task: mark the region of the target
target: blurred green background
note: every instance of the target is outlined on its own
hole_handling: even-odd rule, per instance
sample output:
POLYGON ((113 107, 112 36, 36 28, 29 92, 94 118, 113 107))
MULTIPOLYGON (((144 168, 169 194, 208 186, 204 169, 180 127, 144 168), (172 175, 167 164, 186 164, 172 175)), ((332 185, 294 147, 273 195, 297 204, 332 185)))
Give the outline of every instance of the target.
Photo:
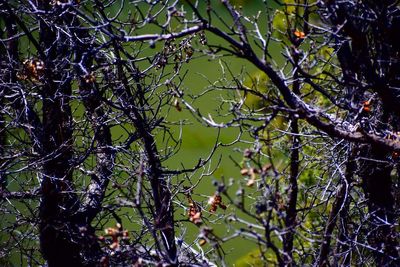
MULTIPOLYGON (((181 135, 182 145, 176 155, 164 162, 165 166, 172 169, 191 168, 197 164, 200 158, 207 158, 216 141, 219 130, 200 124, 187 109, 181 105, 184 109, 180 112, 172 108, 168 113, 167 121, 182 122, 181 126, 177 125, 171 128, 175 136, 181 135)), ((243 59, 228 57, 212 60, 207 57, 199 57, 195 56, 189 63, 184 65, 181 73, 187 72, 182 89, 185 93, 185 99, 191 99, 186 96, 196 95, 202 92, 213 83, 222 77, 224 67, 227 74, 227 66, 233 75, 244 73, 254 75, 258 71, 243 59)), ((221 181, 223 176, 227 182, 231 177, 235 180, 242 179, 239 168, 233 163, 232 158, 237 162, 241 162, 243 155, 241 151, 252 144, 238 143, 233 146, 219 147, 209 165, 210 169, 217 168, 211 176, 205 176, 193 193, 196 200, 206 203, 208 196, 212 196, 217 188, 212 184, 214 180, 221 181)), ((255 243, 239 237, 224 243, 223 248, 226 254, 225 259, 228 266, 252 266, 256 261, 249 261, 253 256, 257 258, 256 252, 257 248, 255 243)), ((198 108, 203 115, 211 114, 217 123, 227 121, 230 117, 218 117, 219 109, 223 99, 232 99, 238 92, 214 90, 191 103, 194 107, 198 108)), ((243 12, 248 15, 255 15, 260 11, 265 12, 265 7, 261 0, 237 0, 232 2, 243 7, 243 12)), ((219 142, 227 144, 235 140, 238 136, 240 130, 233 128, 220 129, 219 142)), ((195 225, 185 224, 186 230, 177 228, 177 235, 186 233, 190 240, 195 240, 200 230, 195 225)), ((217 219, 215 224, 209 225, 214 228, 216 235, 222 237, 229 235, 226 221, 217 219)), ((266 32, 268 14, 262 13, 259 22, 261 32, 266 32)), ((209 44, 222 44, 225 42, 211 34, 206 33, 209 44)), ((222 4, 215 4, 216 12, 223 18, 228 16, 222 4)), ((187 212, 183 207, 177 210, 175 215, 185 217, 187 212)), ((227 215, 235 211, 229 206, 225 212, 217 211, 223 215, 227 215)), ((161 44, 156 44, 156 50, 147 48, 150 55, 161 48, 161 44)), ((272 53, 279 53, 279 46, 271 48, 272 53)), ((248 135, 244 134, 241 139, 251 142, 248 135)), ((216 219, 219 215, 208 215, 210 220, 216 219)), ((222 26, 221 22, 214 20, 214 26, 222 26)), ((233 187, 230 191, 232 195, 237 187, 233 187)), ((19 256, 16 256, 15 260, 18 267, 19 256)), ((274 0, 270 5, 276 5, 274 0)), ((192 178, 199 177, 199 173, 192 178)), ((223 110, 227 111, 227 105, 223 110)), ((112 134, 118 136, 118 132, 112 134)), ((227 75, 226 79, 232 78, 227 75)), ((209 249, 206 244, 205 250, 209 249)), ((126 229, 130 227, 125 224, 126 229)), ((146 31, 145 27, 142 31, 146 31)))

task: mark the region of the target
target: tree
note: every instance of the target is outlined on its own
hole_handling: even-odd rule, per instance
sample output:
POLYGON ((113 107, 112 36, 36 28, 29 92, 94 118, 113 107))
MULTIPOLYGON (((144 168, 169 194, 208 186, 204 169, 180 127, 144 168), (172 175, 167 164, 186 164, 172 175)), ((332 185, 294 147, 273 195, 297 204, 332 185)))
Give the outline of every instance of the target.
POLYGON ((21 264, 38 265, 46 261, 48 266, 89 266, 140 265, 201 266, 225 265, 229 239, 248 239, 255 245, 254 264, 287 266, 306 265, 360 265, 397 266, 399 262, 397 222, 398 218, 399 105, 397 97, 400 46, 397 40, 400 22, 398 1, 361 1, 309 0, 259 1, 252 7, 241 7, 239 1, 13 1, 1 0, 0 4, 1 28, 0 149, 0 190, 4 237, 1 251, 6 265, 19 253, 21 264), (189 120, 201 129, 200 125, 216 129, 218 136, 207 157, 191 167, 171 168, 169 162, 173 159, 180 161, 178 152, 184 141, 174 120, 180 112, 191 113, 189 120), (223 146, 242 153, 242 161, 232 160, 237 169, 237 178, 228 180, 218 176, 206 198, 198 186, 219 167, 212 163, 223 146), (210 83, 200 94, 190 94, 192 66, 205 57, 220 65, 220 78, 203 77, 210 83), (211 94, 220 94, 220 106, 214 111, 197 103, 211 94), (226 128, 239 133, 233 142, 224 142, 221 134, 226 128), (243 69, 237 73, 229 62, 232 57, 243 62, 243 69), (222 219, 225 235, 213 229, 222 219), (197 237, 182 233, 181 228, 193 229, 197 237))

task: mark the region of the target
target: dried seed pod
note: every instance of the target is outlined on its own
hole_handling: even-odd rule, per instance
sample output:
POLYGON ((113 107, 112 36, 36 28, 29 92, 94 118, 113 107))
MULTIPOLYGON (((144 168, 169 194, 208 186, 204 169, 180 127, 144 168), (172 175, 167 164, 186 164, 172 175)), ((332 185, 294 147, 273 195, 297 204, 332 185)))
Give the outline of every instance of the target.
POLYGON ((192 199, 190 195, 188 193, 187 197, 189 202, 189 209, 188 211, 189 221, 194 223, 194 224, 198 225, 202 223, 202 215, 201 210, 198 206, 192 199))
POLYGON ((208 203, 210 206, 209 212, 210 211, 212 213, 216 212, 217 208, 219 207, 224 210, 227 208, 225 204, 223 203, 222 202, 222 197, 220 195, 216 194, 215 194, 209 198, 208 203))
POLYGON ((117 222, 116 227, 110 227, 105 229, 105 233, 106 235, 111 237, 112 241, 112 242, 109 247, 110 249, 115 250, 119 249, 120 245, 120 238, 125 239, 129 238, 128 237, 128 231, 124 230, 123 229, 121 224, 117 222))
POLYGON ((19 73, 17 74, 17 78, 21 80, 24 80, 29 79, 33 81, 37 81, 39 80, 41 76, 43 76, 45 68, 44 62, 38 59, 25 59, 23 62, 23 70, 19 73))
POLYGON ((249 169, 244 168, 240 171, 241 175, 245 176, 248 175, 249 175, 249 169))
POLYGON ((255 179, 252 178, 248 180, 246 184, 246 186, 251 187, 255 184, 255 179))
POLYGON ((182 110, 182 106, 181 108, 179 100, 180 99, 176 98, 175 97, 173 105, 177 111, 181 112, 182 110))
POLYGON ((90 74, 85 75, 83 78, 86 84, 87 82, 87 84, 95 82, 96 79, 93 73, 88 73, 90 74))
POLYGON ((200 246, 204 246, 207 242, 206 240, 201 238, 200 240, 199 238, 199 244, 200 246))

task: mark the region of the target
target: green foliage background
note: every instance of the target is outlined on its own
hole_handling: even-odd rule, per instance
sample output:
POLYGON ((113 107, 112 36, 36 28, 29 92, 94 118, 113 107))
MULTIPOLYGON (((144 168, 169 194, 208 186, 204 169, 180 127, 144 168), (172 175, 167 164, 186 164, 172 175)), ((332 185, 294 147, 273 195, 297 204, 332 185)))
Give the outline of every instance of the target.
MULTIPOLYGON (((192 114, 188 110, 184 109, 180 112, 174 109, 171 102, 170 110, 165 120, 179 122, 186 122, 171 128, 176 137, 181 136, 182 143, 180 149, 175 156, 165 161, 164 164, 170 168, 190 168, 196 165, 199 159, 207 157, 215 143, 218 134, 218 130, 202 125, 194 119, 192 114)), ((184 81, 184 90, 186 95, 195 95, 200 93, 208 86, 222 77, 224 66, 229 66, 229 70, 234 74, 251 74, 246 79, 246 86, 264 93, 268 89, 269 82, 267 77, 248 64, 243 59, 231 58, 225 58, 210 61, 207 57, 194 58, 182 69, 182 73, 189 71, 184 81)), ((234 147, 219 147, 210 167, 217 169, 211 176, 204 177, 194 193, 199 201, 206 202, 208 196, 213 195, 215 191, 214 180, 228 179, 238 180, 243 179, 238 168, 233 161, 242 162, 243 156, 242 151, 248 147, 244 143, 234 147), (217 167, 219 157, 221 161, 217 167)), ((252 266, 262 266, 259 255, 259 251, 254 242, 239 238, 226 242, 223 246, 226 255, 225 259, 229 267, 235 265, 239 267, 252 266)), ((218 90, 213 90, 192 103, 204 114, 216 115, 223 99, 235 97, 236 92, 229 92, 218 90)), ((287 42, 287 36, 288 18, 277 8, 273 24, 276 38, 282 39, 283 43, 287 42)), ((261 1, 241 0, 234 3, 243 6, 244 13, 255 14, 263 7, 261 1)), ((249 94, 245 102, 250 109, 262 109, 269 104, 263 101, 259 97, 249 94)), ((229 143, 235 140, 239 133, 237 129, 221 129, 219 142, 229 143)), ((315 177, 321 174, 314 170, 304 173, 300 178, 300 182, 307 186, 315 183, 315 177)), ((227 230, 224 220, 217 220, 215 225, 212 225, 217 235, 224 236, 227 230)), ((287 151, 277 151, 274 160, 279 163, 285 163, 287 151)), ((277 62, 284 61, 280 54, 281 48, 278 44, 273 44, 270 50, 276 54, 277 62)), ((198 227, 188 225, 188 238, 194 240, 198 233, 198 227)), ((285 119, 279 117, 272 123, 275 128, 283 128, 287 125, 285 119)), ((323 48, 319 57, 325 59, 330 58, 331 48, 323 48)), ((157 43, 155 48, 146 47, 145 54, 151 55, 162 47, 157 43)), ((217 44, 223 41, 207 33, 208 42, 217 44)), ((178 209, 176 211, 176 217, 186 217, 186 212, 185 208, 178 209)), ((125 134, 116 128, 112 132, 114 139, 125 134)), ((127 220, 125 228, 130 229, 141 226, 135 225, 130 225, 127 220)), ((230 207, 221 214, 226 215, 235 211, 230 207)), ((222 17, 225 11, 222 7, 215 12, 220 12, 222 17)), ((267 16, 258 24, 266 25, 267 16)), ((214 116, 217 121, 228 119, 214 116)), ((140 31, 152 31, 151 26, 140 31)), ((18 265, 19 259, 17 254, 15 258, 16 265, 18 265)), ((157 136, 161 144, 163 136, 157 136)), ((246 134, 243 138, 252 141, 246 134)), ((21 49, 27 44, 21 43, 21 49)), ((129 10, 123 10, 126 15, 129 10)), ((81 106, 74 107, 83 110, 81 106)), ((218 217, 218 214, 209 216, 218 217)), ((261 32, 267 30, 260 28, 261 32)), ((315 72, 321 72, 317 68, 315 72)), ((229 189, 234 191, 236 187, 229 189)), ((308 153, 315 153, 313 150, 308 153)), ((113 226, 111 222, 109 226, 113 226)))

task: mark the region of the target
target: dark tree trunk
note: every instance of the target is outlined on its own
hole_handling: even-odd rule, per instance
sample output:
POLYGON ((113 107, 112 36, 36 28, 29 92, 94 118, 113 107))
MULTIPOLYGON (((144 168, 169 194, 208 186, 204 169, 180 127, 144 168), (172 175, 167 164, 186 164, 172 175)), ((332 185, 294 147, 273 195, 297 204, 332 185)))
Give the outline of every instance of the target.
MULTIPOLYGON (((41 251, 49 266, 85 266, 81 257, 81 249, 83 245, 80 241, 80 228, 72 219, 78 207, 78 201, 72 181, 73 174, 72 161, 72 116, 69 101, 71 94, 70 78, 65 76, 68 72, 70 55, 64 43, 68 40, 62 35, 57 36, 56 30, 48 22, 60 23, 51 17, 46 22, 40 20, 40 46, 46 57, 41 59, 45 67, 44 74, 42 78, 44 84, 42 88, 43 104, 42 110, 43 122, 42 157, 44 161, 41 185, 41 195, 39 216, 41 221, 39 226, 41 251)), ((40 9, 49 10, 48 3, 41 2, 40 9)))
MULTIPOLYGON (((391 1, 363 1, 354 6, 346 2, 336 1, 325 1, 329 11, 329 18, 332 24, 340 28, 341 38, 338 57, 351 98, 350 106, 354 118, 362 116, 361 127, 366 131, 380 131, 377 125, 384 125, 394 131, 398 130, 398 118, 400 114, 400 103, 398 97, 398 40, 399 26, 398 11, 391 1), (372 113, 365 112, 359 113, 362 103, 369 99, 364 99, 367 88, 361 85, 361 81, 365 81, 368 85, 370 90, 377 95, 377 102, 382 102, 381 106, 375 105, 372 113), (363 17, 357 18, 356 14, 364 13, 364 17, 370 11, 374 11, 374 18, 370 20, 363 17), (376 128, 371 128, 372 124, 376 128)), ((390 163, 390 156, 392 152, 380 147, 365 145, 360 151, 359 171, 369 210, 369 222, 367 238, 375 257, 377 266, 399 266, 399 255, 396 248, 398 244, 394 227, 397 219, 395 215, 392 180, 391 173, 394 165, 390 163)))
POLYGON ((394 211, 394 199, 392 193, 392 180, 391 173, 393 169, 392 165, 385 162, 385 157, 387 153, 381 149, 374 147, 364 154, 371 160, 364 160, 361 165, 361 175, 365 194, 367 198, 370 218, 369 223, 370 223, 368 237, 369 244, 374 248, 374 255, 378 266, 398 266, 400 263, 399 255, 397 249, 398 244, 395 231, 396 217, 394 211))

